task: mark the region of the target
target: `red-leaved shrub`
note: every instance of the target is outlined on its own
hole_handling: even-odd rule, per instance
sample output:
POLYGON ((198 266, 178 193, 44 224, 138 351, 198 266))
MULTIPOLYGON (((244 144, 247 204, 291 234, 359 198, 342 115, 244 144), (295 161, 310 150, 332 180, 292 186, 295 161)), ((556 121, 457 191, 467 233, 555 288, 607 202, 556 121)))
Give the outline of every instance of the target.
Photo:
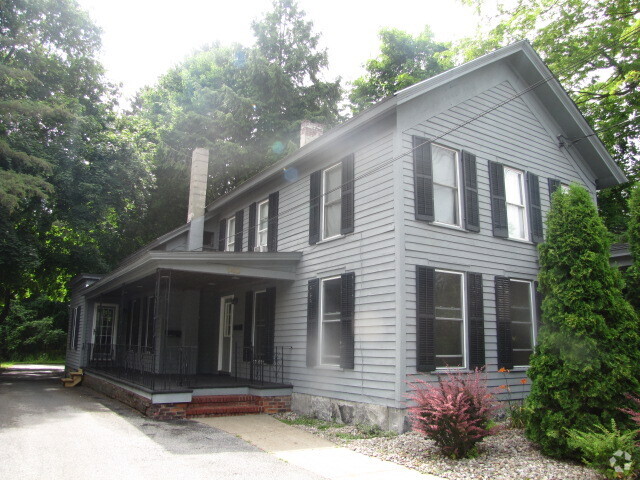
POLYGON ((422 380, 409 384, 411 390, 407 397, 415 406, 408 407, 413 429, 434 440, 445 456, 452 458, 465 458, 474 455, 476 444, 484 438, 497 432, 498 426, 490 426, 491 417, 498 407, 495 397, 487 387, 484 378, 477 369, 474 373, 467 372, 451 373, 440 379, 438 383, 430 384, 422 380))
POLYGON ((633 409, 629 408, 621 408, 620 410, 625 413, 629 414, 632 420, 640 427, 640 398, 636 396, 629 394, 624 395, 630 400, 635 403, 638 410, 633 409))

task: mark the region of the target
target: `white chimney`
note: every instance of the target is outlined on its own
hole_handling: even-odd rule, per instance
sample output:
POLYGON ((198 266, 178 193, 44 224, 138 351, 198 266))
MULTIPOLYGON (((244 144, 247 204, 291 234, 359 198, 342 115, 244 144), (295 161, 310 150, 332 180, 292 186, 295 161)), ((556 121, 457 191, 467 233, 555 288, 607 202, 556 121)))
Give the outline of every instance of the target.
POLYGON ((321 136, 324 132, 324 126, 307 120, 303 120, 301 124, 300 133, 300 147, 302 147, 313 140, 321 136))
POLYGON ((204 222, 204 215, 206 203, 206 195, 208 174, 209 158, 209 150, 204 148, 196 148, 192 153, 191 174, 187 222, 190 226, 188 237, 188 251, 202 250, 203 246, 204 222))

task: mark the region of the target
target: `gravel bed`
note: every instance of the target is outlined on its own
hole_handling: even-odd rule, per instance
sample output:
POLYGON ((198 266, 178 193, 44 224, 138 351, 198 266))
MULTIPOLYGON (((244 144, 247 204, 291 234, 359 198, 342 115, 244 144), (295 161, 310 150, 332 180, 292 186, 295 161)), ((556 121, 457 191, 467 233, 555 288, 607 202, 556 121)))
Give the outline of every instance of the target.
MULTIPOLYGON (((526 439, 521 430, 505 428, 496 435, 488 437, 478 444, 478 457, 471 459, 451 460, 441 455, 434 442, 425 439, 415 432, 410 432, 394 436, 378 437, 352 440, 341 438, 336 434, 347 434, 358 435, 359 431, 357 427, 350 425, 338 426, 322 429, 305 425, 293 425, 354 451, 403 465, 421 472, 436 475, 449 480, 601 480, 605 477, 581 464, 555 460, 542 455, 532 442, 526 439)), ((289 413, 275 417, 293 420, 299 417, 296 414, 289 413)))

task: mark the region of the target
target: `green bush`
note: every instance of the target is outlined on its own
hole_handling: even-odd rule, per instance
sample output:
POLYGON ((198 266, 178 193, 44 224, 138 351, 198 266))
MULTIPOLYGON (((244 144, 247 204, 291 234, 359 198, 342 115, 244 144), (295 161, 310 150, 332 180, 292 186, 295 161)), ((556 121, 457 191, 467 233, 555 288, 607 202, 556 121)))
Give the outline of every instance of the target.
POLYGON ((567 194, 559 190, 553 195, 552 206, 547 218, 546 242, 539 246, 540 258, 539 285, 543 295, 542 320, 537 347, 531 358, 528 374, 532 381, 531 392, 526 401, 527 417, 526 435, 540 445, 544 453, 552 456, 579 458, 579 452, 568 444, 568 430, 586 431, 594 425, 608 425, 613 418, 623 428, 633 422, 619 409, 631 405, 624 394, 639 392, 640 339, 638 319, 633 309, 621 294, 622 282, 618 271, 610 267, 608 235, 589 194, 584 188, 572 186, 567 194))
POLYGON ((570 447, 580 451, 582 456, 582 461, 588 466, 597 470, 610 479, 623 478, 631 478, 637 470, 639 452, 634 440, 636 432, 632 430, 620 431, 613 419, 610 430, 601 425, 586 431, 568 430, 568 443, 570 447))

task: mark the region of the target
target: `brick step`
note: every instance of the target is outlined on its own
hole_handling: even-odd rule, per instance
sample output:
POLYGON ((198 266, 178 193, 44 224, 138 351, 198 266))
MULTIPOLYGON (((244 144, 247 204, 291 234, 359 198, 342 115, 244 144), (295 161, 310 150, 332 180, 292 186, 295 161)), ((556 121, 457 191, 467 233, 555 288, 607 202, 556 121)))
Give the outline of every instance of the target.
POLYGON ((256 402, 256 397, 252 395, 211 395, 209 396, 194 396, 191 403, 196 404, 210 404, 242 402, 256 402))
POLYGON ((220 416, 231 415, 254 414, 262 412, 262 408, 257 405, 199 405, 195 406, 189 405, 187 408, 186 414, 188 417, 193 416, 220 416))

